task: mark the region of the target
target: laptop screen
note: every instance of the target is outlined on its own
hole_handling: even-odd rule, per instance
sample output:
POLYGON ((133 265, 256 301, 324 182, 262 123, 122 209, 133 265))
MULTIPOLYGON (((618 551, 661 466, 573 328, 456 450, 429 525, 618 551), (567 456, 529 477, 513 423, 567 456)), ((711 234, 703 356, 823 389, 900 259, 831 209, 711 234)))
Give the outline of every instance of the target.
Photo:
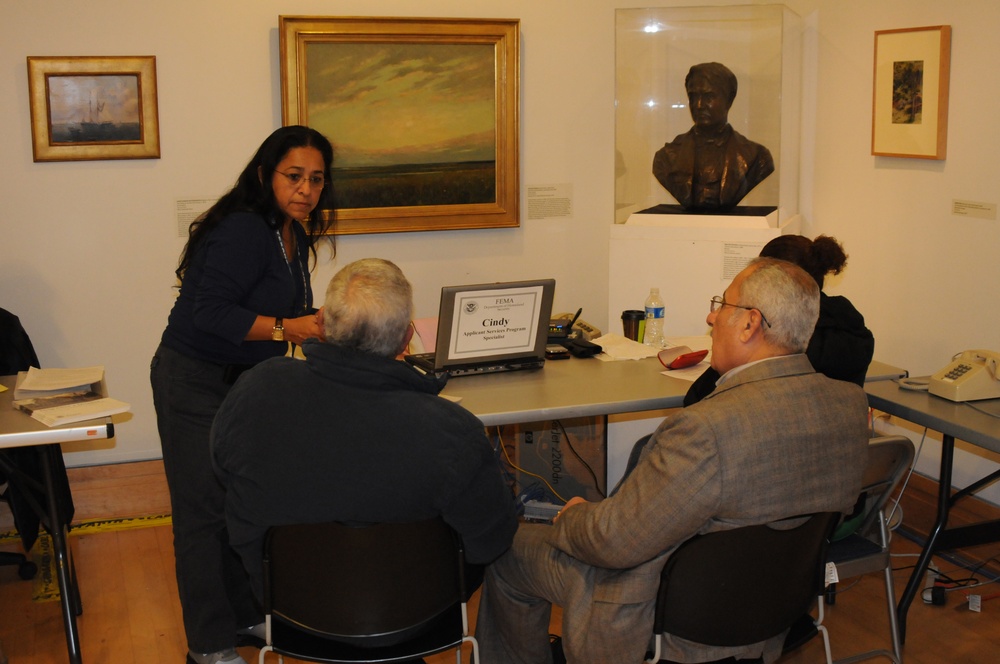
POLYGON ((489 361, 535 357, 543 360, 555 286, 554 279, 537 280, 447 287, 442 289, 435 357, 435 368, 445 370, 449 367, 489 361))

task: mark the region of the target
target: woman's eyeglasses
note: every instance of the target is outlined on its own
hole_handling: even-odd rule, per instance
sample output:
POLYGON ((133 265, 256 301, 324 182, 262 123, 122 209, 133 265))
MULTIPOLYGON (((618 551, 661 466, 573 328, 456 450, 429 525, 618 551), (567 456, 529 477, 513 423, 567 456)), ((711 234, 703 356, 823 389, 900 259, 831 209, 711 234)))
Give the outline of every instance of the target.
POLYGON ((325 179, 323 175, 313 175, 308 177, 303 174, 294 172, 288 173, 286 172, 274 171, 286 177, 291 185, 296 187, 301 185, 304 180, 309 182, 312 187, 322 188, 325 183, 325 179))

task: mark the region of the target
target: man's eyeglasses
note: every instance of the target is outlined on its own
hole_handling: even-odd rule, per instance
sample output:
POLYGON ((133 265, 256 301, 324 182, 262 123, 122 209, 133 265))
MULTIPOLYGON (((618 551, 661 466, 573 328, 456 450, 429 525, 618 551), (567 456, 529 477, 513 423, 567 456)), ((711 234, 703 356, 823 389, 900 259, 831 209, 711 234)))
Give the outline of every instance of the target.
POLYGON ((717 312, 722 306, 730 306, 747 310, 756 310, 760 314, 763 321, 770 329, 772 326, 760 309, 756 307, 740 305, 727 302, 720 296, 714 296, 710 301, 710 312, 713 313, 717 312))
POLYGON ((289 173, 278 171, 274 171, 286 177, 291 185, 296 187, 300 186, 303 180, 307 180, 312 187, 322 188, 325 183, 325 179, 323 175, 314 175, 306 177, 304 174, 293 172, 289 173))

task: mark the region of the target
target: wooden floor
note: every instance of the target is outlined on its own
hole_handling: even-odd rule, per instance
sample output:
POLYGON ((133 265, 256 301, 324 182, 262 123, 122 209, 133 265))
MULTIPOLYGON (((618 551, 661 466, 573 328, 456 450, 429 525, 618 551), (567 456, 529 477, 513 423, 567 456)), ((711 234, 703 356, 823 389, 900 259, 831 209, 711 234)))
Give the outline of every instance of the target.
MULTIPOLYGON (((126 530, 95 531, 81 527, 70 536, 85 610, 79 620, 83 657, 85 664, 183 664, 186 650, 173 570, 172 538, 169 525, 126 530)), ((991 663, 1000 661, 1000 598, 985 601, 979 614, 968 610, 958 591, 949 594, 947 607, 925 605, 918 597, 909 614, 905 658, 909 664, 991 663)), ((160 515, 170 511, 161 462, 145 462, 105 467, 70 469, 77 523, 98 519, 160 515)), ((32 602, 32 583, 18 579, 15 566, 0 567, 0 643, 11 664, 63 664, 68 660, 59 602, 32 602)), ((835 658, 889 643, 881 576, 869 576, 842 592, 827 614, 835 658)), ((912 532, 928 533, 933 522, 937 483, 915 474, 903 498, 906 525, 912 532)), ((1000 508, 969 498, 953 510, 950 526, 1000 518, 1000 508)), ((782 659, 782 664, 804 664, 824 662, 821 640, 817 639, 782 659)), ((963 554, 974 560, 1000 560, 1000 544, 964 549, 963 554)), ((896 557, 897 594, 901 593, 915 557, 896 557)), ((916 545, 896 535, 892 547, 900 556, 916 552, 916 545)), ((450 651, 427 659, 432 664, 448 664, 456 660, 450 651)), ((0 508, 0 533, 12 529, 9 511, 0 508)), ((0 550, 20 550, 16 541, 0 542, 0 550)), ((1000 584, 982 588, 984 598, 1000 591, 1000 584)), ((247 662, 256 662, 256 650, 242 649, 247 662)), ((936 559, 939 568, 947 572, 955 565, 936 559)), ((557 608, 551 630, 561 633, 557 608)), ((993 564, 992 571, 1000 574, 1000 564, 993 564)), ((474 621, 475 597, 471 606, 474 621)))
MULTIPOLYGON (((173 557, 169 525, 136 529, 73 535, 70 539, 81 587, 85 613, 79 618, 83 657, 86 664, 181 664, 185 658, 184 639, 173 571, 173 557)), ((918 599, 909 614, 905 659, 909 664, 991 663, 1000 661, 1000 599, 984 602, 980 614, 964 609, 959 592, 952 592, 945 607, 925 605, 918 599)), ((63 628, 58 602, 32 602, 32 582, 20 581, 13 566, 0 568, 0 640, 11 664, 60 664, 67 661, 63 628)), ((827 615, 835 657, 889 642, 881 577, 870 575, 842 593, 827 615)), ((782 659, 783 664, 803 664, 824 661, 821 640, 815 639, 800 650, 782 659)), ((896 536, 893 549, 904 554, 917 550, 910 542, 896 536)), ((450 651, 428 659, 433 664, 447 664, 456 660, 450 651)), ((901 592, 909 571, 897 571, 897 592, 901 592)), ((241 652, 250 663, 256 661, 257 650, 246 648, 241 652)), ((912 564, 913 558, 896 558, 894 567, 901 568, 912 564)), ((1000 591, 1000 587, 988 586, 981 590, 984 597, 1000 591)), ((952 564, 937 560, 942 570, 952 569, 952 564)), ((553 632, 559 633, 558 616, 554 617, 553 632)), ((0 547, 9 551, 16 547, 9 544, 0 547)))

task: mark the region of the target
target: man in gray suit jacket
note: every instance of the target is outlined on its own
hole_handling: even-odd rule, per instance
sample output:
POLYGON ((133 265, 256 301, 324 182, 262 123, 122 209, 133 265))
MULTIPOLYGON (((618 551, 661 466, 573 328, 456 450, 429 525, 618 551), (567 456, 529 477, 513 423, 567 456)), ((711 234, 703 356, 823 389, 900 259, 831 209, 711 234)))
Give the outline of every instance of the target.
MULTIPOLYGON (((666 419, 656 430, 639 463, 614 495, 596 504, 573 498, 553 525, 521 524, 512 548, 489 569, 481 598, 476 631, 484 661, 532 664, 552 662, 547 635, 552 603, 563 607, 563 644, 568 663, 640 663, 653 630, 654 602, 664 561, 679 544, 697 534, 772 522, 809 512, 850 510, 860 490, 868 443, 866 398, 860 387, 815 373, 804 353, 818 316, 819 292, 815 281, 796 265, 759 257, 738 275, 720 298, 714 298, 707 322, 712 328, 712 365, 721 375, 717 389, 706 399, 666 419)), ((668 636, 665 658, 677 661, 706 661, 728 657, 777 659, 783 637, 741 648, 713 648, 668 636)))

